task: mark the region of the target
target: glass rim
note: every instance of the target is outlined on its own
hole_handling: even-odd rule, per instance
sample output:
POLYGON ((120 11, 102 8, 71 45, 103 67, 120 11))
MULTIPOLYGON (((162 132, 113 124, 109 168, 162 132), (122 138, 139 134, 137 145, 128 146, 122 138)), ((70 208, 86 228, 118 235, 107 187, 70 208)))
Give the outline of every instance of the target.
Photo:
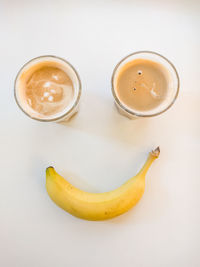
POLYGON ((141 117, 153 117, 161 114, 168 110, 174 103, 179 93, 180 85, 180 81, 178 73, 175 67, 172 62, 165 57, 160 54, 156 52, 145 50, 140 50, 142 51, 137 51, 127 55, 118 62, 113 71, 111 79, 111 83, 112 93, 115 100, 118 105, 124 110, 130 114, 134 116, 141 117), (167 107, 160 111, 155 113, 149 114, 142 114, 142 112, 139 113, 132 110, 126 107, 120 100, 117 96, 117 95, 114 88, 114 80, 116 72, 120 65, 124 61, 128 58, 134 55, 141 54, 143 53, 150 54, 158 56, 167 61, 174 71, 175 75, 177 79, 177 84, 176 93, 173 99, 167 107))
POLYGON ((78 73, 71 63, 70 63, 66 60, 60 57, 53 55, 43 55, 41 56, 35 57, 31 59, 22 66, 17 73, 14 83, 14 97, 16 102, 18 106, 23 112, 25 114, 30 118, 41 122, 53 122, 61 120, 67 116, 78 104, 79 103, 82 90, 82 87, 80 77, 78 73), (18 100, 17 95, 16 85, 17 79, 18 79, 20 74, 25 67, 33 61, 38 59, 47 58, 49 58, 47 57, 57 59, 62 61, 71 67, 75 74, 78 80, 78 95, 72 107, 65 113, 57 117, 55 117, 51 119, 45 119, 37 118, 32 116, 27 112, 23 109, 18 100))

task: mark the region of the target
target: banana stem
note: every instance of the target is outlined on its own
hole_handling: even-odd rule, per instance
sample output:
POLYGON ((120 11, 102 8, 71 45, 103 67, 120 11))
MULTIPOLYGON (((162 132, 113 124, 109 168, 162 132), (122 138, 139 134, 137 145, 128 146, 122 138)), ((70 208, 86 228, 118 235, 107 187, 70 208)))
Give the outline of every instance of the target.
POLYGON ((151 165, 155 159, 159 157, 160 152, 160 148, 158 146, 156 149, 149 153, 149 155, 144 165, 140 171, 139 171, 138 175, 141 175, 145 177, 146 174, 151 165))

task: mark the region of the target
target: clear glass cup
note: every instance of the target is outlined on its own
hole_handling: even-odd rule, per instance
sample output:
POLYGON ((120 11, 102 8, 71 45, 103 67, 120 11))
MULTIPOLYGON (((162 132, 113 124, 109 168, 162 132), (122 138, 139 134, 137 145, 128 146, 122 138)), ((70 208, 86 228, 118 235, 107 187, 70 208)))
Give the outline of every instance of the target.
POLYGON ((175 101, 178 95, 180 83, 178 74, 176 69, 172 63, 168 59, 161 55, 155 52, 147 51, 139 51, 129 55, 124 58, 118 63, 114 69, 111 82, 112 84, 112 93, 119 113, 131 119, 143 117, 149 117, 156 116, 163 113, 171 107, 175 101), (165 68, 169 75, 169 78, 167 94, 161 105, 160 105, 152 110, 140 111, 134 110, 125 105, 119 98, 116 91, 116 87, 118 75, 122 67, 127 63, 137 59, 146 59, 161 64, 165 68))
POLYGON ((14 85, 14 94, 16 102, 20 109, 29 117, 38 121, 45 122, 57 122, 66 121, 70 119, 78 111, 81 93, 81 82, 78 74, 74 67, 70 63, 64 59, 56 56, 49 55, 45 56, 40 56, 32 59, 23 66, 19 71, 16 77, 14 85), (55 64, 59 64, 69 77, 72 81, 74 88, 74 96, 72 100, 69 105, 64 108, 61 112, 48 116, 38 116, 38 113, 33 110, 29 105, 24 96, 24 92, 22 88, 20 88, 20 80, 23 74, 31 68, 40 63, 44 63, 49 61, 52 65, 55 64))

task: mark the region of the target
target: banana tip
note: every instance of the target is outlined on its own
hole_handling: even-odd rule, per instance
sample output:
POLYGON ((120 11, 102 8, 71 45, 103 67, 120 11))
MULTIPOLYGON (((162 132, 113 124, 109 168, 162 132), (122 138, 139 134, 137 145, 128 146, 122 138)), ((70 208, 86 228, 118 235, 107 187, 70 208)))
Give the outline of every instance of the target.
POLYGON ((46 168, 46 172, 47 171, 51 168, 55 169, 54 168, 53 166, 50 166, 46 168))
POLYGON ((151 152, 151 153, 154 157, 158 158, 160 153, 160 149, 159 145, 156 149, 151 152))

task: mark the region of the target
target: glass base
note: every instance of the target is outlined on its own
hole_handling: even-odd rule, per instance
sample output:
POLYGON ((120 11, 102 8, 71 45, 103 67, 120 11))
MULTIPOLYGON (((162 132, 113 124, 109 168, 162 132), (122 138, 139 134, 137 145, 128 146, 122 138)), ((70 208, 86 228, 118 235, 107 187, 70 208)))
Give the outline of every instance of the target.
POLYGON ((115 105, 117 109, 117 110, 121 115, 126 117, 130 119, 131 120, 139 119, 138 118, 138 117, 129 113, 123 109, 116 103, 115 104, 115 105))

